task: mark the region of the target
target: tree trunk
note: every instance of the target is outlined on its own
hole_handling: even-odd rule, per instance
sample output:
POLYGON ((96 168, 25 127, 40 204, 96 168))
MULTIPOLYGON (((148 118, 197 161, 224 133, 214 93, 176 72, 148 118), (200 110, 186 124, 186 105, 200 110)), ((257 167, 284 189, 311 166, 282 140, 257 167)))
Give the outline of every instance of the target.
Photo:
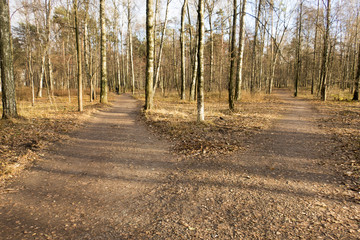
POLYGON ((154 63, 154 44, 155 46, 154 39, 154 17, 153 4, 153 0, 147 0, 146 3, 147 4, 146 9, 146 26, 147 48, 147 54, 146 75, 145 100, 145 104, 144 109, 146 110, 150 110, 153 106, 153 95, 152 93, 153 89, 153 85, 154 63))
POLYGON ((134 69, 133 52, 133 48, 132 43, 133 39, 132 38, 131 13, 131 2, 132 1, 128 0, 128 8, 127 6, 128 14, 128 29, 129 53, 130 66, 131 76, 131 80, 132 94, 136 93, 135 92, 135 78, 134 69))
POLYGON ((12 41, 10 20, 9 5, 9 0, 0 0, 0 61, 1 73, 2 95, 2 100, 3 112, 2 117, 3 119, 14 118, 18 116, 17 112, 15 92, 15 82, 14 75, 12 41))
POLYGON ((357 74, 356 74, 354 90, 353 99, 354 101, 358 101, 359 99, 359 94, 360 78, 360 44, 358 44, 358 59, 357 74))
POLYGON ((89 52, 88 54, 89 48, 88 29, 88 23, 89 19, 88 18, 89 0, 86 0, 85 2, 85 6, 84 32, 84 52, 85 70, 86 82, 89 84, 90 88, 90 102, 94 101, 94 87, 91 74, 90 75, 89 56, 89 52))
POLYGON ((322 60, 321 73, 321 99, 326 102, 327 94, 327 89, 328 67, 328 63, 330 42, 330 22, 331 4, 331 0, 327 0, 326 17, 326 26, 324 40, 324 44, 322 60))
POLYGON ((234 80, 235 75, 235 71, 236 51, 235 47, 236 39, 236 30, 237 10, 237 0, 233 0, 233 13, 232 34, 231 40, 230 55, 231 56, 230 63, 230 72, 228 90, 228 91, 229 110, 234 112, 235 103, 234 105, 235 99, 235 78, 234 80))
POLYGON ((155 74, 154 79, 153 94, 155 94, 157 86, 159 82, 160 76, 160 72, 162 57, 164 43, 165 33, 166 35, 166 30, 168 19, 168 11, 171 0, 167 0, 167 2, 165 14, 165 19, 160 42, 160 47, 157 61, 157 65, 155 74))
POLYGON ((186 65, 185 46, 185 18, 188 2, 188 0, 184 0, 181 13, 181 25, 180 38, 181 58, 181 99, 184 100, 185 98, 186 77, 186 65))
POLYGON ((200 122, 204 121, 204 49, 205 41, 204 12, 204 0, 199 0, 198 7, 198 18, 199 26, 198 30, 199 34, 198 33, 199 38, 198 47, 198 73, 197 94, 197 121, 200 122))
POLYGON ((240 22, 239 41, 239 46, 238 57, 237 62, 238 60, 237 68, 236 81, 235 98, 236 100, 240 100, 241 96, 242 78, 243 63, 243 59, 245 43, 245 23, 244 19, 246 12, 246 0, 243 0, 242 5, 240 18, 240 22))
POLYGON ((320 0, 318 0, 317 7, 317 12, 315 24, 315 32, 314 45, 313 62, 313 70, 311 86, 311 94, 314 94, 315 83, 315 79, 317 79, 318 73, 317 75, 318 70, 318 66, 317 61, 318 63, 317 56, 317 50, 318 32, 318 27, 320 8, 320 0))
POLYGON ((295 87, 294 96, 297 97, 298 95, 298 87, 300 79, 301 65, 301 46, 302 48, 301 42, 302 20, 302 16, 303 0, 300 0, 299 9, 298 27, 297 32, 298 36, 298 39, 296 51, 296 60, 297 58, 295 81, 295 87))
POLYGON ((105 0, 100 0, 100 17, 101 37, 101 54, 100 58, 101 64, 101 77, 100 102, 103 103, 108 103, 108 99, 107 95, 108 91, 107 72, 106 57, 106 34, 105 13, 105 0))
POLYGON ((81 44, 80 40, 78 16, 77 1, 79 0, 74 0, 75 21, 75 30, 76 40, 77 60, 77 70, 78 90, 78 111, 82 112, 83 110, 83 105, 82 98, 83 100, 82 91, 82 71, 81 52, 81 44))
POLYGON ((255 19, 255 32, 253 41, 252 58, 251 76, 250 83, 250 92, 253 93, 254 91, 254 86, 256 79, 256 72, 257 66, 256 62, 257 58, 257 38, 259 25, 261 10, 262 0, 259 0, 258 5, 257 12, 257 16, 255 19))

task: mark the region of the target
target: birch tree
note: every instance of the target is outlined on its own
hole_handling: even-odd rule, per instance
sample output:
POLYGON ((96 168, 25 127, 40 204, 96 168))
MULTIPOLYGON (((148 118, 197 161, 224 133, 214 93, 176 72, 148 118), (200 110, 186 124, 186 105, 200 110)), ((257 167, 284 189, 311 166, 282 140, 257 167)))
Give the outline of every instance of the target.
POLYGON ((155 46, 154 39, 154 19, 153 0, 147 0, 146 3, 146 33, 147 45, 146 56, 147 54, 146 63, 146 74, 145 97, 145 104, 144 109, 146 110, 150 110, 153 106, 153 95, 152 93, 153 89, 153 85, 154 63, 154 44, 155 46))
POLYGON ((100 0, 100 21, 101 33, 100 60, 101 64, 100 69, 101 82, 100 97, 100 102, 105 104, 108 103, 108 99, 107 95, 108 91, 107 70, 106 55, 106 34, 105 13, 105 0, 100 0))
POLYGON ((184 100, 185 98, 186 77, 186 67, 185 40, 185 17, 188 4, 188 0, 184 0, 184 1, 181 12, 181 23, 180 38, 181 58, 181 99, 184 100))
POLYGON ((197 95, 197 121, 200 122, 204 121, 204 49, 205 41, 204 12, 204 0, 199 0, 198 5, 198 24, 199 22, 198 33, 199 38, 198 47, 198 64, 197 95))

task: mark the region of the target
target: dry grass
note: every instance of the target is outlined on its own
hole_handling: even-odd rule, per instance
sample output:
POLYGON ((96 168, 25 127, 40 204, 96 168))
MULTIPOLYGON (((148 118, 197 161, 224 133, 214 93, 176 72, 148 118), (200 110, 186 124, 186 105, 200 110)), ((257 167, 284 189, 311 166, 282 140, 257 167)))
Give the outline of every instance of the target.
MULTIPOLYGON (((196 103, 192 102, 179 100, 179 96, 175 93, 170 93, 165 97, 157 95, 154 100, 154 109, 143 114, 149 126, 149 127, 162 134, 162 136, 175 142, 175 151, 181 153, 194 156, 199 155, 209 155, 225 154, 245 147, 245 142, 246 138, 259 131, 270 127, 274 119, 278 118, 278 114, 280 110, 277 104, 280 101, 273 96, 259 94, 251 96, 250 94, 244 93, 241 101, 237 103, 237 109, 234 113, 229 111, 225 92, 222 94, 223 98, 219 99, 219 94, 207 94, 205 101, 205 121, 202 123, 196 123, 196 103)), ((138 98, 143 99, 143 95, 138 98)))
MULTIPOLYGON (((30 98, 29 89, 22 89, 16 92, 18 97, 17 102, 18 112, 21 118, 0 121, 0 180, 11 177, 19 172, 33 161, 39 158, 42 154, 42 150, 60 139, 65 138, 67 133, 72 131, 78 127, 92 112, 99 108, 104 107, 96 102, 90 102, 87 95, 84 96, 84 112, 80 114, 77 110, 77 100, 76 93, 72 91, 71 103, 66 92, 56 91, 53 104, 50 104, 45 91, 45 97, 36 99, 34 107, 31 105, 30 98)), ((112 94, 109 99, 113 98, 112 94)), ((2 112, 1 106, 0 111, 2 112)))

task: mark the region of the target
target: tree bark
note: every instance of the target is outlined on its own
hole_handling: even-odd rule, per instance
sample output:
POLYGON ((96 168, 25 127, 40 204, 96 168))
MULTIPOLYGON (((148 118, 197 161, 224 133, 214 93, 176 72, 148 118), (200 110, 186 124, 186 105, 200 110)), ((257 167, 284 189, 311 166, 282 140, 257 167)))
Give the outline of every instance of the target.
POLYGON ((298 35, 298 39, 296 51, 296 62, 297 60, 296 67, 295 84, 295 88, 294 95, 296 98, 298 95, 298 87, 300 79, 301 65, 301 50, 302 44, 301 46, 302 41, 301 37, 302 25, 302 16, 303 0, 300 0, 299 8, 298 25, 297 33, 298 35))
POLYGON ((245 43, 245 23, 244 19, 246 12, 246 0, 243 0, 241 9, 240 22, 239 41, 238 61, 237 68, 236 80, 235 97, 236 100, 240 100, 241 96, 242 78, 243 63, 243 59, 245 43))
POLYGON ((235 78, 234 80, 235 74, 235 69, 236 51, 235 47, 236 39, 236 30, 237 10, 237 0, 233 0, 233 14, 232 33, 230 51, 231 60, 230 58, 230 73, 228 87, 228 93, 229 109, 230 111, 234 111, 235 105, 235 78))
POLYGON ((10 21, 9 4, 9 0, 0 0, 0 59, 1 73, 2 95, 2 100, 3 112, 2 117, 3 119, 14 118, 18 117, 17 109, 16 105, 15 88, 14 70, 13 63, 13 50, 10 21))
POLYGON ((100 52, 101 50, 101 57, 100 55, 101 61, 101 77, 100 102, 103 103, 108 103, 108 99, 107 95, 108 91, 107 70, 106 55, 106 34, 105 13, 105 0, 100 0, 100 17, 101 37, 101 46, 100 52))
POLYGON ((358 44, 358 59, 357 74, 356 74, 354 90, 353 99, 354 101, 358 101, 359 99, 359 95, 360 79, 360 44, 358 44))
POLYGON ((204 0, 199 0, 198 5, 198 18, 199 26, 198 30, 199 32, 198 37, 199 35, 198 50, 198 71, 197 96, 197 121, 200 122, 204 121, 204 49, 205 41, 204 12, 204 0))
POLYGON ((259 0, 258 5, 257 11, 257 15, 255 19, 255 30, 253 42, 252 57, 251 77, 250 82, 250 92, 253 93, 254 91, 254 86, 256 79, 256 72, 257 66, 256 62, 257 58, 257 38, 259 25, 261 10, 262 0, 259 0))
POLYGON ((180 38, 181 58, 181 99, 184 100, 185 98, 186 77, 186 63, 185 44, 185 18, 188 2, 188 0, 184 0, 184 1, 181 12, 181 25, 180 38))
POLYGON ((153 95, 152 93, 153 89, 153 85, 154 63, 154 44, 155 46, 154 39, 154 19, 153 0, 147 0, 146 3, 147 4, 146 9, 146 25, 147 47, 147 54, 146 75, 145 100, 145 104, 144 109, 146 110, 150 110, 153 106, 153 95))
POLYGON ((82 91, 82 66, 81 55, 81 44, 80 40, 78 16, 77 1, 79 0, 74 0, 75 21, 75 30, 76 40, 77 60, 77 70, 78 90, 78 111, 82 112, 83 110, 83 105, 82 98, 83 100, 82 91))
POLYGON ((327 99, 327 89, 328 67, 328 63, 330 43, 330 22, 331 4, 331 0, 327 0, 326 17, 326 26, 324 40, 324 44, 322 60, 321 73, 321 99, 324 101, 328 100, 327 99))

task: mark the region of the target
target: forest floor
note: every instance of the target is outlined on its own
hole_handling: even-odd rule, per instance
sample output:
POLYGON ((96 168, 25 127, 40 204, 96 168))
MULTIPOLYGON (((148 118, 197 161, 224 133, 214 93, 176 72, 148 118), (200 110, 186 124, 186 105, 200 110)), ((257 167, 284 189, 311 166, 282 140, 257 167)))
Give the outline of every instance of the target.
POLYGON ((272 98, 251 102, 243 101, 239 113, 229 113, 224 110, 215 110, 221 106, 214 102, 208 103, 207 122, 197 125, 192 117, 194 105, 184 103, 172 104, 171 100, 151 113, 139 116, 139 102, 127 95, 118 97, 111 108, 101 110, 90 117, 88 122, 48 150, 34 166, 0 188, 0 239, 213 239, 358 239, 360 235, 360 216, 359 193, 342 183, 349 181, 354 182, 357 174, 358 150, 351 140, 358 140, 358 105, 338 114, 333 112, 330 105, 322 106, 306 100, 293 98, 288 91, 281 90, 276 92, 272 98), (346 127, 350 130, 344 134, 332 130, 346 127), (333 114, 338 115, 342 119, 333 118, 333 114), (339 158, 337 152, 344 152, 339 158))

